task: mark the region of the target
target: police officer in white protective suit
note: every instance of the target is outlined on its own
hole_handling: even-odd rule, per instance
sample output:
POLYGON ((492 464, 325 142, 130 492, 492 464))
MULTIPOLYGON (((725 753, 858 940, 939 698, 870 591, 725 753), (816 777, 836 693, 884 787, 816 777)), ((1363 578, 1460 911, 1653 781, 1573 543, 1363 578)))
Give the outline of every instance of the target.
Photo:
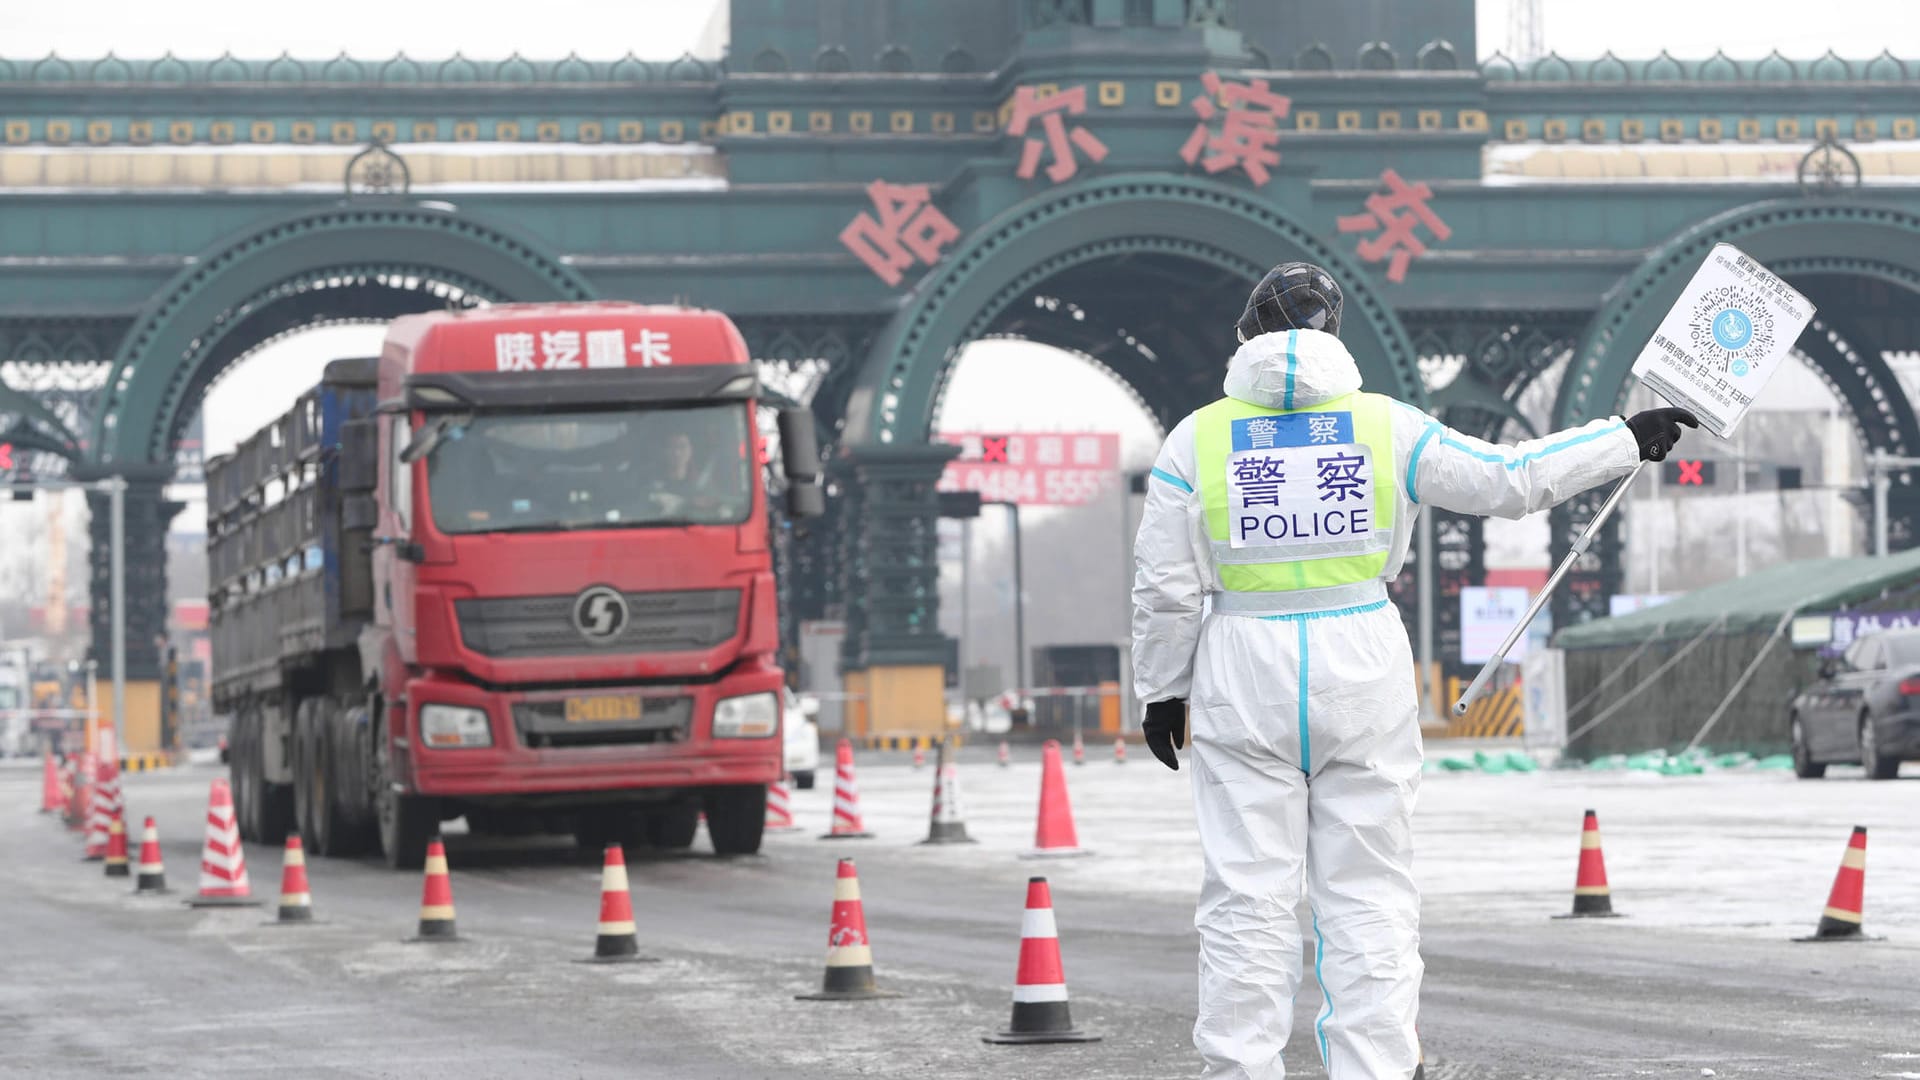
POLYGON ((1237 325, 1241 344, 1227 368, 1224 398, 1186 417, 1169 435, 1154 467, 1136 544, 1132 659, 1148 745, 1174 770, 1191 704, 1193 792, 1205 871, 1199 903, 1199 1014, 1193 1037, 1209 1078, 1281 1078, 1308 935, 1325 1002, 1310 1033, 1332 1080, 1405 1080, 1418 1062, 1415 1020, 1423 966, 1418 953, 1419 898, 1411 873, 1411 817, 1422 763, 1414 663, 1402 621, 1385 590, 1405 560, 1415 516, 1422 507, 1517 518, 1629 473, 1640 459, 1660 460, 1696 418, 1682 409, 1657 409, 1502 447, 1453 431, 1412 406, 1361 390, 1361 373, 1338 336, 1342 292, 1326 270, 1287 262, 1261 280, 1237 325), (1303 928, 1295 914, 1304 887, 1312 915, 1303 928))

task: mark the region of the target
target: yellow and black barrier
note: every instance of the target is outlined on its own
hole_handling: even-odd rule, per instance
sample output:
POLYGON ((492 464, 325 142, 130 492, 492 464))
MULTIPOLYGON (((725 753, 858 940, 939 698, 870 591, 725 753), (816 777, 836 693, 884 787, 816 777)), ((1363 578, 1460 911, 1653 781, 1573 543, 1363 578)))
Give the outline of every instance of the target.
MULTIPOLYGON (((869 734, 861 737, 863 748, 871 750, 894 750, 907 751, 917 749, 929 751, 935 748, 943 736, 924 734, 869 734)), ((963 745, 964 740, 962 735, 956 733, 945 737, 950 739, 952 747, 957 748, 963 745)))
MULTIPOLYGON (((1448 722, 1444 731, 1436 734, 1440 738, 1516 738, 1524 734, 1524 707, 1521 688, 1516 685, 1487 691, 1470 704, 1465 715, 1453 717, 1449 709, 1448 722)), ((1445 702, 1457 701, 1463 685, 1459 678, 1448 678, 1445 702)))
POLYGON ((170 752, 143 752, 123 756, 120 760, 120 768, 122 772, 147 772, 172 767, 175 762, 174 757, 170 752))

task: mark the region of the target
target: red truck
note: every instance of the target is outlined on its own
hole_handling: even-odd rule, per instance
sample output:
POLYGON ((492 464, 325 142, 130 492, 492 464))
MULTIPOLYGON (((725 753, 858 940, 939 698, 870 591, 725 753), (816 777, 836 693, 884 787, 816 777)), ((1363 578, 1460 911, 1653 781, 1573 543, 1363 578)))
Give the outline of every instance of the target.
POLYGON ((379 848, 393 867, 418 867, 429 839, 454 817, 481 833, 571 832, 586 847, 617 839, 675 849, 691 845, 702 810, 717 853, 753 853, 761 844, 766 786, 782 773, 782 705, 769 492, 783 486, 788 516, 815 516, 823 507, 811 414, 767 406, 743 338, 724 314, 687 308, 598 303, 510 305, 400 317, 391 324, 379 358, 336 360, 294 409, 207 467, 215 707, 231 716, 229 764, 243 836, 274 843, 296 827, 310 851, 345 856, 379 848))

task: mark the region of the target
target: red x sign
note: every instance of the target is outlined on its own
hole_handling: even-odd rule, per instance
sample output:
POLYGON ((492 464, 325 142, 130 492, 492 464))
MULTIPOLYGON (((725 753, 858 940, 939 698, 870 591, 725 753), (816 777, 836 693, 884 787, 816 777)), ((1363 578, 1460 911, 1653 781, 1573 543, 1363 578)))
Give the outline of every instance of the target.
POLYGON ((1009 437, 1005 436, 997 437, 983 436, 981 440, 983 463, 995 463, 1008 464, 1007 448, 1009 437))
POLYGON ((1678 470, 1678 485, 1704 486, 1704 481, 1702 475, 1703 461, 1698 459, 1692 460, 1677 459, 1676 463, 1678 470))

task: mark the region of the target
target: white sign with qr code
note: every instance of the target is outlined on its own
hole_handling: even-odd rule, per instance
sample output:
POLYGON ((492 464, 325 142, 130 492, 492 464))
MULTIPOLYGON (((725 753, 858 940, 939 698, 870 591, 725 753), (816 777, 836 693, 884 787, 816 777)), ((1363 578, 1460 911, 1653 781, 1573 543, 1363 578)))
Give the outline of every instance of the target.
POLYGON ((1729 243, 1716 244, 1637 358, 1631 372, 1670 403, 1692 410, 1709 432, 1727 438, 1787 356, 1815 312, 1815 305, 1779 277, 1729 243))

